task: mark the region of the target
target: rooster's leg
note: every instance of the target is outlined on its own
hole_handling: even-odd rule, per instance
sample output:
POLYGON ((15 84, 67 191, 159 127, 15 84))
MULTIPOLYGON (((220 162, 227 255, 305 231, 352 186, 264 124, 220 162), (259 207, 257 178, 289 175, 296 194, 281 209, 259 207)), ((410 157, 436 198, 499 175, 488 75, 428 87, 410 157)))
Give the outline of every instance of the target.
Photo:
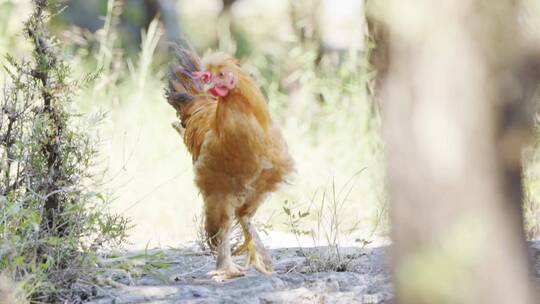
POLYGON ((209 209, 207 205, 206 222, 206 228, 210 238, 209 242, 214 245, 215 245, 217 257, 216 270, 209 273, 210 276, 215 280, 220 281, 245 275, 243 267, 237 265, 232 261, 230 244, 231 224, 231 212, 228 212, 227 207, 223 207, 224 203, 218 205, 214 205, 209 209))
POLYGON ((272 271, 272 262, 271 257, 265 248, 262 242, 259 237, 257 232, 254 226, 251 222, 250 218, 244 216, 244 217, 239 218, 239 221, 244 233, 244 237, 245 241, 239 248, 235 250, 234 254, 240 254, 247 250, 246 267, 252 265, 259 271, 266 274, 270 274, 272 271))
POLYGON ((214 280, 218 281, 222 281, 244 275, 244 268, 236 264, 232 260, 230 250, 229 239, 230 235, 229 233, 225 235, 217 249, 217 259, 216 270, 210 272, 209 274, 214 280))
POLYGON ((248 248, 252 240, 252 237, 247 228, 247 226, 244 220, 240 219, 239 222, 241 226, 243 233, 244 240, 243 244, 236 248, 232 254, 235 256, 241 255, 248 250, 248 248))

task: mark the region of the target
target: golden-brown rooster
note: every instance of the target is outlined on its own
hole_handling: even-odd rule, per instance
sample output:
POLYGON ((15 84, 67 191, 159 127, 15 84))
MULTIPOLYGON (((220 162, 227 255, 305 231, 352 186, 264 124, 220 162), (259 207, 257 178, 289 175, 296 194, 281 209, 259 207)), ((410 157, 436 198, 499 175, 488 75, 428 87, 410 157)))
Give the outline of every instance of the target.
POLYGON ((269 274, 272 270, 271 258, 261 241, 251 220, 258 208, 269 194, 277 190, 278 186, 285 181, 287 175, 293 171, 294 164, 278 126, 272 121, 265 98, 253 78, 241 68, 237 60, 228 54, 218 52, 206 54, 201 61, 194 51, 179 47, 177 51, 177 60, 171 67, 167 97, 168 101, 176 110, 180 121, 172 124, 182 136, 188 150, 192 154, 196 185, 200 190, 204 201, 205 227, 208 243, 217 255, 216 270, 210 274, 216 281, 243 275, 245 268, 234 264, 231 257, 230 234, 236 218, 244 234, 244 243, 236 249, 233 254, 238 255, 247 252, 246 267, 252 265, 261 272, 269 274))

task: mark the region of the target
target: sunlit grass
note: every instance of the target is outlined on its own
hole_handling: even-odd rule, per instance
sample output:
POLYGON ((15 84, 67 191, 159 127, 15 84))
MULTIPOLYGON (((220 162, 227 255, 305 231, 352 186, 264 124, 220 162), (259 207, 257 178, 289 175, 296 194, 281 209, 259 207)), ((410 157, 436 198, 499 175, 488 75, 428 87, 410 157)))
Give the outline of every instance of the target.
MULTIPOLYGON (((379 135, 379 120, 377 110, 367 90, 367 84, 371 80, 370 69, 363 53, 353 51, 341 55, 341 61, 331 54, 318 65, 314 63, 314 50, 300 46, 287 30, 276 31, 269 19, 254 23, 253 8, 240 9, 238 25, 243 27, 250 39, 252 52, 243 60, 245 66, 258 80, 267 96, 274 119, 280 124, 297 166, 296 178, 261 207, 257 220, 271 225, 274 230, 288 231, 282 206, 285 199, 305 209, 312 203, 313 195, 327 190, 332 183, 343 185, 354 176, 354 185, 342 207, 344 225, 357 223, 356 237, 369 233, 384 197, 383 178, 382 144, 379 135)), ((114 192, 113 208, 132 219, 131 241, 135 247, 185 244, 196 240, 197 229, 193 219, 200 215, 202 204, 200 195, 194 185, 191 160, 180 138, 169 124, 176 119, 173 109, 165 102, 163 94, 165 66, 156 64, 154 58, 160 31, 154 22, 145 33, 140 55, 133 59, 122 57, 114 32, 115 16, 120 13, 114 1, 110 0, 107 28, 98 32, 94 40, 98 45, 94 52, 82 55, 76 51, 73 56, 78 74, 101 68, 101 77, 77 99, 77 105, 82 113, 106 112, 106 118, 100 129, 102 166, 107 170, 108 187, 114 192)), ((204 34, 193 38, 194 45, 203 50, 214 42, 210 28, 217 15, 210 9, 198 11, 194 8, 183 11, 185 22, 205 17, 207 21, 191 31, 204 34)), ((305 219, 305 227, 315 227, 320 219, 313 216, 305 219)), ((10 39, 17 39, 16 33, 10 33, 10 39)), ((280 15, 277 11, 269 14, 280 15)))

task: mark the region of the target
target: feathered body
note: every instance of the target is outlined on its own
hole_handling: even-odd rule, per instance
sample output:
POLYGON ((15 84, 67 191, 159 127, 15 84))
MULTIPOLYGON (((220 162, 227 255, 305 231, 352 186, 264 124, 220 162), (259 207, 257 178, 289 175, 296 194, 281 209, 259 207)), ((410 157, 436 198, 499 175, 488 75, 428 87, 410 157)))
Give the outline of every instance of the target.
POLYGON ((201 63, 194 52, 181 48, 177 53, 178 63, 172 67, 168 93, 168 101, 177 111, 182 125, 175 125, 182 135, 187 148, 192 155, 196 184, 203 196, 206 220, 205 227, 210 247, 216 249, 218 257, 217 269, 213 276, 228 278, 242 274, 242 269, 231 263, 229 237, 233 219, 238 219, 244 231, 245 243, 237 252, 248 251, 248 262, 263 272, 271 271, 271 261, 250 220, 268 193, 276 191, 279 186, 293 170, 294 165, 278 126, 272 121, 265 99, 254 79, 239 66, 234 58, 222 53, 215 53, 205 56, 201 63), (204 71, 218 83, 216 97, 211 94, 205 89, 204 76, 201 82, 200 71, 204 71))

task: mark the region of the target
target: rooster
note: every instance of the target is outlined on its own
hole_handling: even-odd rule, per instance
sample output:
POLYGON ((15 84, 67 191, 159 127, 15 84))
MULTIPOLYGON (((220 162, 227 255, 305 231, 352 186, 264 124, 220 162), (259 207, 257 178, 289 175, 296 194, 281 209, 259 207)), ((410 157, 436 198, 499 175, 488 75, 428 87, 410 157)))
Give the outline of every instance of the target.
POLYGON ((173 123, 173 127, 180 133, 188 150, 192 156, 195 179, 195 184, 199 189, 204 201, 205 225, 206 236, 210 248, 217 254, 216 269, 209 274, 216 280, 223 280, 244 275, 245 269, 251 265, 263 273, 272 273, 272 260, 257 233, 252 221, 254 214, 270 193, 276 191, 294 169, 294 164, 279 128, 272 120, 265 98, 255 81, 239 64, 238 60, 227 54, 219 52, 207 53, 201 60, 192 49, 178 48, 175 63, 170 67, 167 101, 176 109, 179 122, 173 123), (236 219, 244 234, 244 243, 231 252, 230 237, 236 219), (245 268, 234 263, 231 256, 242 254, 247 251, 245 268))

